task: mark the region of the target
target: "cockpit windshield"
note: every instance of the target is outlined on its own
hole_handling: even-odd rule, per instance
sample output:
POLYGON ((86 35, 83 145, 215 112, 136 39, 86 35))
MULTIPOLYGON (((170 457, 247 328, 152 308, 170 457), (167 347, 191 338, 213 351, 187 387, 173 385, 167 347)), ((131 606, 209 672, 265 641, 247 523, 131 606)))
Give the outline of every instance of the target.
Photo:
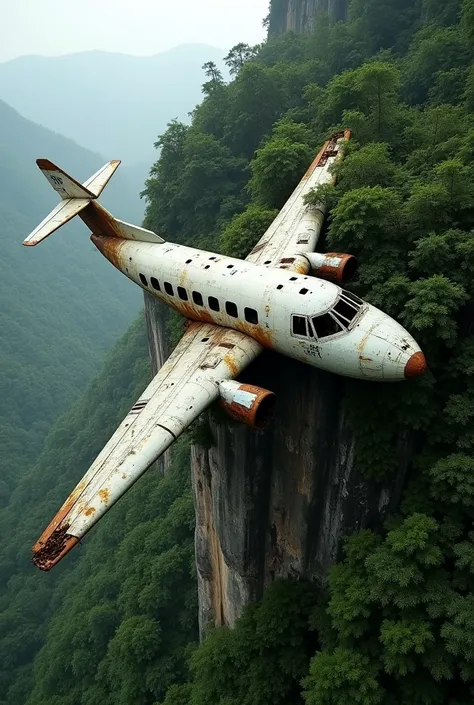
POLYGON ((342 327, 329 312, 320 316, 314 317, 312 318, 312 322, 314 330, 318 339, 330 336, 339 333, 344 329, 342 327))
POLYGON ((312 318, 312 324, 315 334, 318 339, 328 337, 349 329, 350 326, 358 314, 364 302, 351 292, 342 291, 340 298, 329 312, 312 318))

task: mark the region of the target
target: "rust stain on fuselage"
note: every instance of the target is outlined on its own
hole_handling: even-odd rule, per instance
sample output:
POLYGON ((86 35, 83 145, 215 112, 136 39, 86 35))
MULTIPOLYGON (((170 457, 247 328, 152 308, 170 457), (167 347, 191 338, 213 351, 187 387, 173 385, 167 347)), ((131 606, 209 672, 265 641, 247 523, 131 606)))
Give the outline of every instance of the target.
POLYGON ((236 377, 238 375, 239 371, 237 364, 235 360, 235 356, 231 353, 229 353, 224 356, 224 363, 226 364, 232 375, 232 377, 236 377))
POLYGON ((127 241, 116 236, 114 237, 98 235, 94 233, 91 236, 91 240, 97 248, 119 271, 124 272, 127 266, 126 257, 120 252, 127 241))

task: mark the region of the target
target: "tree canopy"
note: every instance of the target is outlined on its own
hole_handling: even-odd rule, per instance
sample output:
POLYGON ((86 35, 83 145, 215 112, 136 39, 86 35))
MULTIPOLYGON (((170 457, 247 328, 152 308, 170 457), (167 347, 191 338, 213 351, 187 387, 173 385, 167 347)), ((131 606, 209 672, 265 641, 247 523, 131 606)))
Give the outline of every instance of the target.
MULTIPOLYGON (((473 157, 474 59, 472 0, 351 0, 349 21, 331 26, 322 17, 307 35, 286 34, 253 49, 238 44, 226 57, 234 79, 226 84, 216 65, 206 64, 203 102, 194 111, 190 126, 174 121, 156 143, 162 150, 146 184, 147 226, 174 240, 243 256, 263 234, 320 145, 333 131, 349 127, 353 133, 344 161, 335 168, 338 183, 312 194, 310 201, 326 200, 332 209, 325 247, 358 255, 361 269, 352 289, 402 322, 419 342, 428 357, 429 373, 412 384, 386 386, 349 382, 344 386, 345 402, 354 432, 356 461, 364 475, 380 482, 397 469, 393 459, 401 435, 408 439, 411 459, 401 503, 385 526, 364 530, 348 537, 325 585, 288 580, 271 585, 260 603, 248 607, 233 629, 215 628, 201 646, 196 645, 196 589, 193 560, 193 513, 188 474, 188 440, 178 444, 171 471, 163 478, 150 472, 100 525, 85 547, 47 582, 29 573, 25 556, 31 534, 72 483, 72 472, 85 468, 147 376, 144 330, 138 323, 120 343, 92 387, 55 426, 36 465, 26 473, 1 521, 2 536, 11 536, 0 552, 0 572, 4 587, 0 602, 0 705, 159 705, 348 705, 466 705, 473 700, 474 514, 474 340, 472 327, 474 191, 473 157), (26 518, 17 521, 20 506, 26 518)), ((279 4, 271 3, 270 29, 279 4)))

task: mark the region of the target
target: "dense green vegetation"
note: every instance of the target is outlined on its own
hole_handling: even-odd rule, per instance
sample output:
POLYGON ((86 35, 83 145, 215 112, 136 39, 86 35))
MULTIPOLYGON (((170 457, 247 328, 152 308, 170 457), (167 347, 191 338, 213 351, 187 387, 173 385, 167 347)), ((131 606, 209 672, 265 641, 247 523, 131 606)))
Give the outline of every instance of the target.
POLYGON ((305 702, 309 705, 467 705, 474 697, 473 643, 474 601, 474 469, 473 452, 474 380, 472 316, 474 249, 474 131, 474 0, 351 0, 349 21, 330 27, 320 18, 314 33, 306 36, 284 35, 255 50, 235 49, 227 59, 235 81, 226 85, 215 63, 207 63, 203 103, 195 110, 191 127, 174 121, 160 139, 161 155, 147 183, 147 224, 172 239, 243 255, 263 232, 307 166, 308 159, 332 130, 350 126, 354 134, 344 162, 338 168, 338 186, 324 189, 312 198, 326 200, 333 210, 326 248, 357 253, 362 264, 355 291, 403 322, 421 344, 429 360, 430 373, 414 384, 385 386, 350 383, 345 389, 357 438, 358 461, 367 475, 379 480, 394 471, 393 456, 400 430, 413 437, 413 460, 400 510, 379 533, 366 530, 346 540, 343 560, 332 569, 325 591, 307 583, 275 583, 260 604, 249 606, 234 630, 217 629, 196 649, 196 599, 192 563, 192 507, 188 481, 186 441, 177 447, 172 470, 165 478, 150 472, 109 515, 80 550, 49 576, 36 574, 27 564, 27 547, 100 447, 146 379, 144 330, 137 324, 117 347, 101 375, 82 398, 56 425, 36 466, 22 479, 0 521, 3 536, 13 536, 2 546, 0 575, 6 588, 0 601, 0 705, 158 705, 287 705, 305 702))
POLYGON ((46 524, 148 382, 150 374, 144 322, 140 319, 108 355, 103 370, 84 394, 55 424, 36 464, 21 478, 8 507, 0 515, 0 532, 4 540, 0 548, 0 704, 17 705, 27 702, 31 705, 56 704, 116 705, 162 698, 168 685, 180 677, 185 666, 184 652, 196 637, 196 594, 194 577, 193 533, 194 515, 189 479, 188 444, 182 443, 175 448, 173 465, 165 478, 152 470, 104 520, 82 549, 76 549, 66 563, 50 574, 39 573, 29 561, 30 548, 42 526, 46 524), (47 641, 33 667, 33 657, 48 636, 47 641))
MULTIPOLYGON (((46 433, 54 419, 65 410, 101 366, 105 352, 130 323, 139 308, 139 297, 131 285, 100 257, 89 240, 84 225, 66 227, 37 248, 23 248, 20 243, 57 203, 58 198, 35 165, 35 157, 46 156, 57 161, 77 178, 85 179, 101 166, 101 159, 70 141, 24 119, 0 100, 0 221, 2 250, 0 261, 0 507, 4 505, 17 478, 37 457, 46 433)), ((118 176, 103 201, 123 217, 134 218, 128 194, 133 188, 118 176)))
POLYGON ((471 0, 447 2, 404 0, 352 0, 347 23, 330 27, 321 19, 313 35, 286 35, 269 42, 240 66, 233 83, 225 86, 215 66, 207 65, 206 97, 189 128, 175 122, 161 139, 163 153, 148 184, 149 222, 178 239, 197 238, 203 245, 242 255, 256 241, 293 188, 314 150, 331 131, 349 126, 354 133, 345 161, 338 169, 338 185, 316 193, 313 200, 325 199, 333 209, 326 248, 358 254, 361 265, 356 291, 400 320, 415 335, 428 356, 430 373, 417 384, 393 387, 347 385, 347 397, 356 431, 358 459, 366 474, 379 480, 394 471, 394 449, 400 429, 413 433, 415 453, 403 503, 380 535, 366 530, 346 541, 343 561, 331 571, 325 595, 307 587, 274 586, 260 605, 249 608, 234 630, 216 629, 190 659, 190 681, 168 690, 166 705, 185 705, 306 702, 310 705, 468 703, 474 696, 472 629, 474 622, 473 465, 473 340, 472 336, 474 188, 473 152, 474 5, 471 0))

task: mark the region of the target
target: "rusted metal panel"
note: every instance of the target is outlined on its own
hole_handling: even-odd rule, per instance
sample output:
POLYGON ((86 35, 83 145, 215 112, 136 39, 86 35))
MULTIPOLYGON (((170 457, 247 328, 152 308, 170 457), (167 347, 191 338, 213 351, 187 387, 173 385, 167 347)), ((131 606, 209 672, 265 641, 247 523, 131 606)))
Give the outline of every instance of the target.
POLYGON ((312 274, 323 279, 337 283, 341 283, 350 279, 354 276, 357 270, 357 261, 354 255, 337 253, 307 253, 306 256, 310 264, 312 274))
POLYGON ((220 403, 226 412, 235 420, 243 423, 257 429, 262 429, 269 425, 273 419, 276 405, 276 397, 274 393, 268 390, 253 385, 245 384, 234 381, 224 381, 219 386, 219 390, 221 398, 220 403))

